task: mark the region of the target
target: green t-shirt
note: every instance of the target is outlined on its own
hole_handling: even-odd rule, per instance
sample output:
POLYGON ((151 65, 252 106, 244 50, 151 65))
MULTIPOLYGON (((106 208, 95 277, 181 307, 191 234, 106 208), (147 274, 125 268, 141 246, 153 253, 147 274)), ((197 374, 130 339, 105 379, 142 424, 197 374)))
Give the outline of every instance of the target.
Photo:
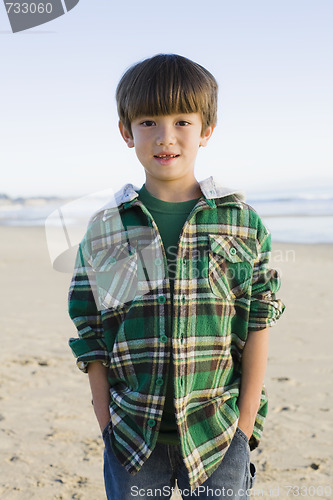
MULTIPOLYGON (((152 216, 159 230, 166 255, 168 267, 168 276, 170 280, 171 294, 173 294, 175 273, 176 269, 176 258, 179 238, 185 222, 198 200, 198 198, 183 202, 166 202, 158 199, 152 196, 143 185, 139 192, 139 199, 146 207, 152 216)), ((167 385, 167 390, 165 403, 158 440, 160 442, 170 444, 177 444, 179 441, 176 422, 173 398, 174 394, 173 383, 173 363, 171 355, 167 385)), ((172 326, 172 316, 168 322, 168 326, 171 336, 172 326)))

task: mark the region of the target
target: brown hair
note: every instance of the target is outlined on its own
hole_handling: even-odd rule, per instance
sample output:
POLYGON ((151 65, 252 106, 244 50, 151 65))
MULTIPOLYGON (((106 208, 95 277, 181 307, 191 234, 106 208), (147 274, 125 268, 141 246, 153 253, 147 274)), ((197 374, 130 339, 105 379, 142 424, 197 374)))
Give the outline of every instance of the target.
POLYGON ((123 75, 117 87, 116 96, 119 118, 131 135, 131 122, 138 117, 145 115, 157 116, 178 113, 189 113, 200 112, 202 119, 202 134, 211 125, 215 125, 217 120, 217 97, 218 85, 212 74, 200 65, 182 56, 174 54, 160 54, 133 65, 123 75))

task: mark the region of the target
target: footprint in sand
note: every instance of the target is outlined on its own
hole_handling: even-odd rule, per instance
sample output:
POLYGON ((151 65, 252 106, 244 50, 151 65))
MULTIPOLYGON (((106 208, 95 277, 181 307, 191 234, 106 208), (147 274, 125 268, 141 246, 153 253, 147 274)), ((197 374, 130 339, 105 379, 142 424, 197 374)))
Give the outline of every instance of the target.
POLYGON ((275 377, 271 379, 278 382, 287 383, 291 385, 298 385, 299 382, 296 380, 286 376, 283 376, 279 377, 275 377))

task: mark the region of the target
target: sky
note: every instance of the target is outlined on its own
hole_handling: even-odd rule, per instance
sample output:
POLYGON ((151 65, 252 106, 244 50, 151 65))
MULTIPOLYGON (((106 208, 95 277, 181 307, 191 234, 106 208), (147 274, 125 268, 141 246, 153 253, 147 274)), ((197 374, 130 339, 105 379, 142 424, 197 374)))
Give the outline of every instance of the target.
POLYGON ((207 1, 189 0, 161 2, 149 0, 118 2, 107 0, 80 0, 77 6, 65 15, 33 29, 12 34, 4 5, 0 3, 0 58, 1 62, 0 95, 0 159, 1 179, 0 192, 12 196, 80 196, 108 188, 116 190, 129 181, 140 187, 144 181, 144 172, 132 149, 128 149, 119 134, 115 98, 116 85, 124 71, 133 63, 159 53, 178 53, 199 63, 213 73, 219 84, 218 124, 208 146, 199 151, 196 166, 196 177, 200 180, 212 175, 227 186, 244 190, 264 189, 268 186, 296 186, 305 182, 327 183, 333 181, 332 152, 333 107, 332 90, 333 4, 331 0, 217 0, 207 1))

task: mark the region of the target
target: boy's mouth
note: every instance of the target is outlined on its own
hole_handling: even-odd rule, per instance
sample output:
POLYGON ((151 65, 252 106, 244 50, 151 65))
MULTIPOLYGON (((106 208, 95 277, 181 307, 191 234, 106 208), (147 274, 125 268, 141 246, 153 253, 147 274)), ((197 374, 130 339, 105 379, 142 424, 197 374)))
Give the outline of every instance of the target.
POLYGON ((177 154, 161 154, 159 155, 154 155, 155 158, 166 159, 179 157, 181 155, 177 154))

